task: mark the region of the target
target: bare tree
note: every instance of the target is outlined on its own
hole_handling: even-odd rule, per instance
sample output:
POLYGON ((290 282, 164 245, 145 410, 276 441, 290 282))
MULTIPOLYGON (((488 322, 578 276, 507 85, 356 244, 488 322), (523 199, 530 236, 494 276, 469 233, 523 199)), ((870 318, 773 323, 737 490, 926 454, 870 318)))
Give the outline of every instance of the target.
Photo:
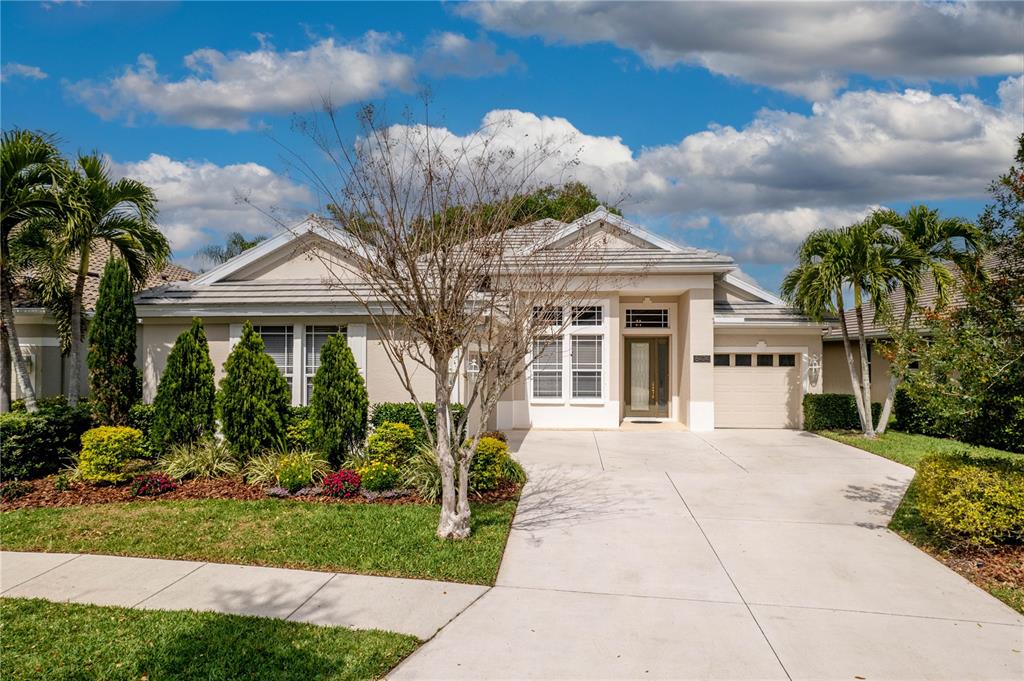
POLYGON ((413 383, 414 372, 426 371, 433 375, 436 431, 429 434, 442 477, 442 503, 437 536, 462 539, 470 534, 469 470, 479 436, 500 399, 571 322, 573 303, 590 299, 597 290, 617 287, 603 276, 602 236, 569 230, 558 220, 544 220, 522 225, 524 201, 532 189, 573 165, 565 149, 570 140, 513 140, 508 130, 483 129, 461 139, 428 123, 386 126, 370 107, 360 116, 362 134, 352 143, 342 138, 334 110, 328 105, 325 118, 306 122, 302 128, 331 162, 341 182, 329 183, 306 162, 305 171, 331 201, 329 223, 343 231, 344 255, 319 254, 332 271, 332 283, 359 302, 370 317, 390 361, 426 425, 427 417, 413 383), (464 384, 465 415, 453 421, 450 401, 468 361, 478 369, 464 384), (537 250, 547 240, 549 248, 537 250))

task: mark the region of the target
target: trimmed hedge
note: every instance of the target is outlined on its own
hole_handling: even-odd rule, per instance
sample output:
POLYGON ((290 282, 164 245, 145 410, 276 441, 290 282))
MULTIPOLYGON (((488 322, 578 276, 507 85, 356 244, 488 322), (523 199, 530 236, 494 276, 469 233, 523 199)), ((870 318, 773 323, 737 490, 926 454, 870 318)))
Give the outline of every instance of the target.
MULTIPOLYGON (((807 393, 803 399, 804 429, 808 431, 831 430, 859 430, 861 426, 857 411, 856 401, 852 394, 837 394, 831 393, 815 394, 807 393)), ((881 403, 873 402, 872 406, 872 419, 876 423, 881 412, 881 403)))
POLYGON ((894 427, 902 432, 942 436, 936 427, 934 421, 923 406, 912 397, 905 386, 899 386, 894 397, 893 412, 895 420, 894 427))
MULTIPOLYGON (((373 406, 370 417, 370 422, 376 428, 387 422, 406 424, 411 428, 420 442, 428 442, 427 432, 415 404, 411 401, 401 403, 379 403, 373 406)), ((436 416, 434 404, 425 402, 421 404, 428 421, 430 429, 436 433, 436 416)), ((457 423, 465 411, 464 406, 458 403, 451 403, 451 411, 453 423, 457 423)), ((454 441, 461 441, 463 437, 453 438, 454 441)))
POLYGON ((56 401, 48 401, 41 404, 38 412, 34 414, 16 411, 0 415, 0 476, 3 480, 39 478, 58 472, 64 465, 71 462, 81 447, 81 435, 93 426, 88 406, 71 407, 56 401))
POLYGON ((952 454, 930 455, 920 462, 914 484, 917 495, 917 504, 921 517, 938 536, 952 543, 980 546, 1024 542, 1024 457, 981 457, 965 451, 952 454))

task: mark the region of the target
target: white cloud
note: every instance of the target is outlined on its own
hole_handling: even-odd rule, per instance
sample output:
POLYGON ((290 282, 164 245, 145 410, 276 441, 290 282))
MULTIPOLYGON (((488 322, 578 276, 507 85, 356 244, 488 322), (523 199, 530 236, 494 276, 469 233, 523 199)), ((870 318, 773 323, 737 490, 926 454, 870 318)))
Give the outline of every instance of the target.
POLYGON ((153 154, 138 162, 112 163, 115 176, 129 176, 141 181, 153 188, 158 198, 159 224, 178 256, 210 243, 220 242, 228 232, 239 231, 248 235, 275 231, 275 222, 252 206, 238 199, 247 197, 260 208, 273 208, 298 217, 313 210, 313 196, 307 188, 256 163, 245 163, 220 166, 207 161, 177 160, 158 154, 153 154))
POLYGON ((461 34, 449 32, 434 33, 427 39, 420 66, 424 72, 436 76, 457 76, 469 78, 475 78, 490 74, 503 73, 518 63, 518 57, 513 53, 499 53, 496 44, 484 37, 473 40, 461 34))
POLYGON ((196 50, 183 59, 190 74, 178 80, 169 79, 158 72, 155 59, 148 55, 140 55, 137 64, 126 68, 121 75, 106 82, 82 81, 68 85, 69 91, 95 113, 106 119, 124 116, 130 120, 138 112, 149 112, 166 122, 206 129, 244 130, 252 126, 251 116, 261 113, 281 114, 316 109, 327 96, 337 106, 377 96, 391 88, 407 88, 411 86, 415 68, 414 60, 391 49, 392 38, 383 34, 369 33, 356 43, 342 44, 328 37, 300 51, 276 51, 267 45, 251 52, 224 53, 210 48, 196 50))
POLYGON ((226 53, 210 48, 199 49, 183 57, 188 76, 173 78, 159 71, 154 57, 142 53, 134 65, 126 67, 120 75, 106 81, 85 80, 65 85, 70 94, 104 119, 124 118, 131 124, 139 114, 151 114, 163 122, 203 129, 245 130, 254 127, 254 117, 260 114, 285 114, 319 109, 327 97, 335 107, 378 97, 393 89, 408 91, 415 86, 418 73, 477 77, 505 71, 518 61, 514 53, 499 53, 494 43, 482 37, 475 41, 456 33, 442 33, 431 36, 418 57, 398 50, 399 37, 371 31, 355 42, 343 43, 330 38, 319 39, 306 49, 293 51, 274 49, 269 34, 254 34, 260 46, 255 51, 226 53))
POLYGON ((965 80, 980 76, 1018 74, 1021 70, 1021 28, 1024 12, 1016 3, 855 3, 675 2, 500 2, 461 4, 457 11, 473 18, 487 28, 518 36, 542 36, 545 40, 576 44, 607 42, 640 55, 650 66, 658 68, 684 64, 702 66, 711 72, 790 92, 816 101, 826 99, 845 85, 850 74, 866 74, 879 79, 898 78, 920 83, 929 80, 965 80))
POLYGON ((557 151, 537 169, 536 182, 583 181, 609 202, 625 196, 622 208, 630 214, 701 226, 700 216, 715 216, 738 238, 760 244, 748 254, 754 260, 774 261, 791 255, 796 244, 813 228, 847 223, 860 218, 874 206, 896 201, 983 197, 988 183, 1010 163, 1022 126, 1020 114, 1010 111, 1021 94, 1015 78, 1000 86, 1002 100, 995 106, 972 96, 937 95, 911 88, 903 92, 852 91, 815 105, 809 115, 765 109, 743 128, 716 126, 688 136, 674 144, 634 151, 618 137, 587 135, 566 119, 513 110, 488 112, 474 139, 439 129, 447 149, 486 144, 491 151, 507 147, 522 155, 534 153, 539 146, 552 145, 557 151))
POLYGON ((0 69, 0 82, 6 82, 12 78, 21 77, 36 80, 46 79, 49 75, 40 68, 36 66, 21 64, 19 63, 9 62, 0 69))

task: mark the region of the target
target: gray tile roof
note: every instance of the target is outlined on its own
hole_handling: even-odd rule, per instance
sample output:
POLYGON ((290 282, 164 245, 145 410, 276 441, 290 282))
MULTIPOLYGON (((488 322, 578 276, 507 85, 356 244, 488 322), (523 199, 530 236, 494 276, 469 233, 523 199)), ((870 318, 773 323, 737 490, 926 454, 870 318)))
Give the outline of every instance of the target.
POLYGON ((731 322, 794 324, 813 324, 814 320, 802 314, 790 307, 776 305, 768 302, 742 302, 714 301, 714 312, 716 319, 731 322))

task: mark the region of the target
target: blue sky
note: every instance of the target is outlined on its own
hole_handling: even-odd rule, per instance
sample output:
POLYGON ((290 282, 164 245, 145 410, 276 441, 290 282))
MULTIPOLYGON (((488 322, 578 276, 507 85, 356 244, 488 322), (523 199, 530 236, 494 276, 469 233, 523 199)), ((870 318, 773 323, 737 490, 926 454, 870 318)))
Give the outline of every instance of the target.
POLYGON ((161 200, 161 221, 180 260, 190 265, 195 250, 235 229, 252 234, 272 227, 261 213, 236 201, 238 193, 297 215, 318 209, 318 199, 282 157, 280 143, 313 159, 310 144, 291 128, 292 114, 306 115, 320 92, 346 103, 341 112, 345 136, 356 134, 355 113, 362 103, 380 103, 395 119, 427 86, 433 94, 432 119, 457 135, 472 134, 490 112, 505 111, 513 132, 569 136, 580 150, 578 176, 633 219, 679 241, 728 252, 769 288, 776 288, 800 239, 811 229, 853 221, 876 205, 900 209, 921 201, 950 213, 974 218, 984 204, 986 183, 1010 164, 1016 135, 1023 129, 1024 18, 1017 6, 955 3, 791 6, 722 4, 567 4, 299 3, 2 3, 2 124, 58 133, 66 152, 97 149, 109 155, 116 170, 153 184, 161 200))

